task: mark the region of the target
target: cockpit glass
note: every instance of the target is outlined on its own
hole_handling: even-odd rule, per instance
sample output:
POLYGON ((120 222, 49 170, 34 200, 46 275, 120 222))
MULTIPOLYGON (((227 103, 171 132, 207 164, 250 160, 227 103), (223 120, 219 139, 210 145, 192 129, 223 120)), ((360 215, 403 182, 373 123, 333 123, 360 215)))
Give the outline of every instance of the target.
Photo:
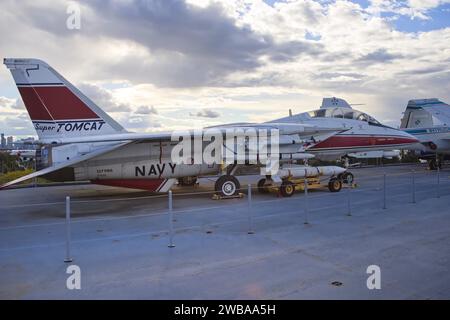
POLYGON ((328 108, 326 109, 319 109, 308 113, 311 118, 340 118, 349 119, 368 122, 370 124, 377 125, 381 125, 377 120, 365 113, 352 109, 350 110, 346 108, 328 108))

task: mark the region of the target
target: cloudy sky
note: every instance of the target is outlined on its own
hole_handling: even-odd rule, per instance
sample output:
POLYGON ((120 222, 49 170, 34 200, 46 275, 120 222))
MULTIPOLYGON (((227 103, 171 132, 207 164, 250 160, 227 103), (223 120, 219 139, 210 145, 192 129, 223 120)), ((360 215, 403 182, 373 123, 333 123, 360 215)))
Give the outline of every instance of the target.
MULTIPOLYGON (((0 52, 2 57, 41 58, 55 68, 130 131, 154 131, 198 127, 230 122, 263 121, 287 115, 290 107, 295 113, 316 109, 324 96, 337 96, 356 104, 365 104, 357 107, 389 125, 397 126, 408 99, 436 97, 450 103, 450 0, 341 0, 291 0, 287 1, 265 0, 103 0, 81 1, 27 0, 3 0, 0 15, 0 52), (81 10, 81 27, 78 31, 66 28, 67 8, 76 2, 81 10)), ((0 131, 8 135, 35 135, 9 71, 2 65, 0 71, 0 131)))

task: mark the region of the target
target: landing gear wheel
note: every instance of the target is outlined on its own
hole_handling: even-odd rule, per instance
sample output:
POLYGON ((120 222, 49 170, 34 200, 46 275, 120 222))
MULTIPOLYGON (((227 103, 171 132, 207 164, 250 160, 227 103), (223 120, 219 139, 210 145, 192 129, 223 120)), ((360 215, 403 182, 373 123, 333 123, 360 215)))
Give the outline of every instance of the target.
POLYGON ((191 186, 195 185, 197 181, 197 177, 193 176, 186 176, 188 177, 183 177, 178 179, 178 181, 179 185, 184 186, 191 186))
POLYGON ((352 184, 354 180, 354 177, 352 173, 350 172, 345 172, 341 174, 338 177, 342 182, 348 184, 352 184))
POLYGON ((264 178, 263 178, 259 180, 257 184, 257 188, 259 193, 265 194, 269 192, 265 186, 264 186, 267 180, 264 178))
POLYGON ((294 194, 295 190, 295 186, 292 182, 288 181, 283 181, 280 187, 280 192, 283 197, 290 197, 294 194))
POLYGON ((224 175, 220 177, 219 178, 215 184, 215 190, 222 196, 228 197, 236 195, 239 193, 240 185, 238 179, 231 175, 224 175))
POLYGON ((341 190, 342 186, 342 182, 341 180, 336 178, 333 178, 329 180, 328 187, 331 193, 332 192, 339 192, 341 190))
POLYGON ((436 159, 433 159, 428 161, 428 165, 430 170, 438 170, 436 169, 441 168, 441 161, 437 161, 436 159))

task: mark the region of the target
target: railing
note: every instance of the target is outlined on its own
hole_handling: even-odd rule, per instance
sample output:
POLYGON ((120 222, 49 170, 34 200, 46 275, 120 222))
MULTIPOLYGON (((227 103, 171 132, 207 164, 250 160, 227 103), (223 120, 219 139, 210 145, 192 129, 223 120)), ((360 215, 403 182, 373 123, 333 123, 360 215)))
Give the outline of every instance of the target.
POLYGON ((338 215, 350 217, 358 214, 357 208, 372 212, 383 212, 389 208, 408 203, 416 204, 426 199, 435 198, 450 194, 450 181, 447 176, 443 177, 440 169, 434 172, 412 170, 405 173, 386 174, 386 173, 361 177, 357 183, 365 187, 361 189, 347 186, 340 192, 336 193, 325 192, 318 193, 305 188, 304 192, 297 192, 293 197, 285 198, 275 197, 271 198, 254 196, 256 187, 249 184, 242 187, 240 192, 247 194, 247 201, 233 202, 231 209, 226 206, 226 200, 219 202, 217 206, 186 208, 177 207, 177 203, 183 198, 190 197, 212 196, 216 191, 211 190, 192 192, 170 192, 166 194, 137 197, 130 197, 87 200, 76 200, 66 197, 66 201, 16 205, 5 207, 0 207, 2 211, 9 208, 17 209, 31 207, 65 206, 65 221, 39 224, 29 224, 6 227, 0 227, 0 232, 13 229, 24 229, 43 226, 65 226, 65 232, 66 240, 53 245, 65 245, 65 262, 72 262, 71 248, 72 244, 110 239, 125 238, 162 234, 168 236, 167 247, 175 248, 176 234, 186 231, 205 230, 210 233, 213 227, 239 225, 238 232, 244 232, 250 235, 258 232, 258 225, 267 220, 284 218, 295 219, 302 218, 304 224, 309 226, 319 223, 319 219, 329 219, 338 215), (146 219, 146 225, 150 225, 152 221, 168 226, 162 229, 142 231, 141 224, 136 232, 108 237, 72 240, 73 225, 102 221, 106 222, 123 220, 124 219, 146 219), (143 205, 147 206, 146 200, 154 200, 163 198, 167 199, 166 208, 159 207, 159 211, 113 217, 87 218, 72 218, 71 213, 74 207, 80 209, 85 205, 106 203, 131 202, 135 205, 139 201, 143 201, 143 205), (278 212, 271 210, 266 210, 266 204, 277 202, 283 203, 283 209, 278 212), (331 199, 334 204, 325 206, 320 205, 322 199, 331 199), (194 215, 202 216, 200 224, 192 224, 194 215))

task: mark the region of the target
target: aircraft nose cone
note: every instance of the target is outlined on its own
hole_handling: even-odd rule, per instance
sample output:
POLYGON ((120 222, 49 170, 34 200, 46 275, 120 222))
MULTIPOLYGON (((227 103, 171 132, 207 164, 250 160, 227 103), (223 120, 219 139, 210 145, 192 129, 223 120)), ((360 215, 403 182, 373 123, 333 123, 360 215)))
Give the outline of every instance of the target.
MULTIPOLYGON (((401 134, 403 138, 409 140, 409 143, 419 143, 419 140, 414 136, 404 131, 401 131, 401 134)), ((408 143, 407 141, 406 143, 408 143)))
POLYGON ((401 148, 411 150, 421 150, 422 148, 422 146, 419 140, 414 136, 404 131, 400 131, 401 140, 401 144, 404 146, 399 148, 401 148))

